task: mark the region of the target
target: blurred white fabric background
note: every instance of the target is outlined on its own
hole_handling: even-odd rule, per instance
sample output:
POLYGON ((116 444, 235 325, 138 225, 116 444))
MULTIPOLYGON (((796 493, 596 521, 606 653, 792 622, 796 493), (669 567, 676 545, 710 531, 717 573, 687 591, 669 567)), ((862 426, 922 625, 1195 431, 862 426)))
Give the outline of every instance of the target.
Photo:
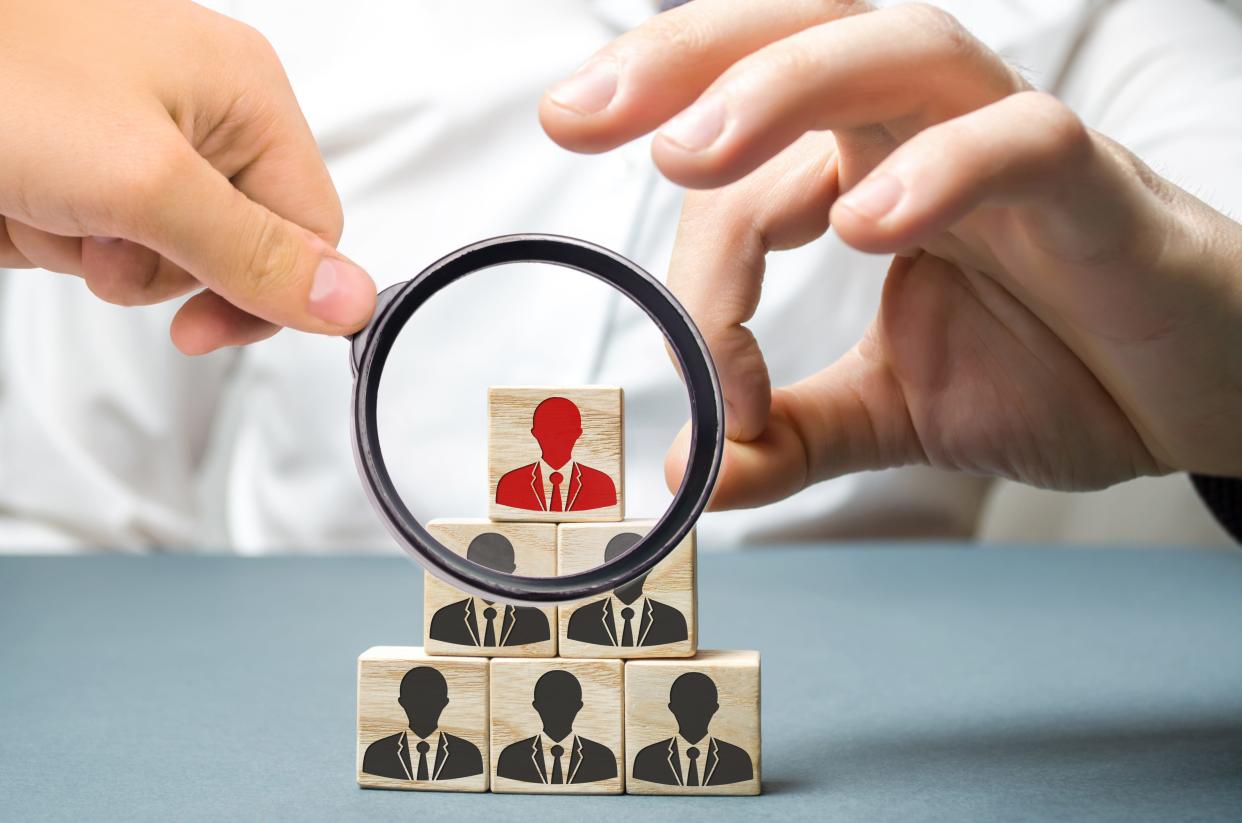
MULTIPOLYGON (((347 437, 349 377, 343 342, 288 333, 251 348, 189 360, 166 341, 170 306, 131 310, 99 304, 78 280, 35 271, 0 272, 0 551, 229 550, 244 554, 392 550, 359 488, 347 437)), ((662 276, 672 244, 681 192, 653 173, 643 141, 601 157, 575 157, 552 146, 534 120, 539 93, 599 46, 652 13, 650 0, 574 0, 340 4, 337 0, 216 0, 207 4, 258 27, 277 46, 346 205, 345 252, 368 267, 382 288, 466 242, 513 231, 549 231, 579 236, 616 249, 662 276)), ((1242 27, 1213 0, 946 0, 943 5, 1041 87, 1057 92, 1091 125, 1124 143, 1168 177, 1230 214, 1242 214, 1242 27)), ((593 292, 565 295, 541 279, 534 286, 493 285, 481 299, 502 307, 539 294, 574 311, 533 324, 561 335, 555 360, 537 358, 548 346, 529 341, 520 358, 506 340, 470 325, 468 299, 413 347, 436 355, 426 379, 474 378, 479 390, 396 419, 395 438, 427 446, 406 480, 429 516, 479 516, 482 512, 483 431, 481 395, 498 362, 523 382, 612 383, 627 388, 627 513, 650 517, 667 502, 659 468, 668 434, 684 419, 684 403, 659 345, 642 322, 593 292)), ((1184 476, 1144 479, 1098 493, 1066 495, 916 467, 838 478, 763 510, 709 515, 700 525, 704 550, 798 540, 908 538, 1119 544, 1227 544, 1184 476)), ((790 382, 828 363, 856 340, 873 315, 887 260, 853 252, 831 235, 804 249, 773 255, 755 328, 778 383, 790 382)))

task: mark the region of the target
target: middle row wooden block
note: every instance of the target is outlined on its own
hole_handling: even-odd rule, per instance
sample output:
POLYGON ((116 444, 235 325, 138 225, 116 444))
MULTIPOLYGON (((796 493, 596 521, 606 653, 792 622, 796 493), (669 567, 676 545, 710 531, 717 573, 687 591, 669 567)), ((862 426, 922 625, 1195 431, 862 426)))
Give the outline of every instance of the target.
MULTIPOLYGON (((696 545, 693 532, 648 574, 603 596, 563 606, 542 608, 494 603, 468 594, 426 573, 424 588, 424 646, 429 654, 475 656, 544 657, 611 658, 690 657, 697 649, 696 545)), ((501 523, 484 520, 434 520, 427 527, 438 541, 474 562, 495 570, 523 576, 551 576, 581 572, 600 565, 633 546, 655 523, 649 520, 575 524, 501 523)))

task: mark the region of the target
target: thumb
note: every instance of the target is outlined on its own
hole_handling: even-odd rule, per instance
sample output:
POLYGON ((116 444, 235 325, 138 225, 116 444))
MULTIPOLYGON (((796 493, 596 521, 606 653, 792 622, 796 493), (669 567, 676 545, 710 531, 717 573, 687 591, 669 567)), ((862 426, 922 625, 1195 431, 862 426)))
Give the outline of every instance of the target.
POLYGON ((340 335, 356 331, 370 319, 375 303, 376 287, 365 271, 339 253, 322 238, 247 197, 188 144, 170 148, 156 170, 145 174, 132 201, 139 204, 127 226, 119 225, 117 234, 149 247, 180 266, 210 290, 244 312, 277 325, 310 332, 340 335))
MULTIPOLYGON (((888 467, 924 460, 899 384, 883 359, 869 351, 873 345, 866 339, 830 367, 796 384, 775 390, 766 426, 752 441, 726 441, 721 469, 708 507, 712 510, 756 507, 788 497, 817 482, 851 472, 888 467)), ((688 458, 689 425, 681 431, 667 453, 665 464, 666 481, 672 490, 681 484, 688 458)))

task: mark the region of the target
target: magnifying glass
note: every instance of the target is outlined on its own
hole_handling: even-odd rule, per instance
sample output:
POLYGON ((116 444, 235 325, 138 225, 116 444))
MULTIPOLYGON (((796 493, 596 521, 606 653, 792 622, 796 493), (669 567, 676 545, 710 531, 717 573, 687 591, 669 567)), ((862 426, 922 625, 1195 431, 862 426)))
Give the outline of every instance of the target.
POLYGON ((433 575, 475 596, 519 604, 544 605, 569 602, 609 592, 647 573, 686 538, 705 508, 719 470, 724 441, 723 400, 720 386, 707 346, 687 313, 660 282, 629 260, 602 247, 574 238, 540 234, 519 234, 484 240, 459 249, 435 262, 412 279, 381 291, 372 321, 352 338, 351 365, 354 373, 352 435, 357 466, 366 491, 382 521, 401 547, 433 575), (474 272, 514 263, 543 263, 575 270, 612 286, 644 312, 661 332, 676 360, 688 395, 692 425, 687 467, 681 484, 663 515, 630 548, 590 570, 553 577, 520 576, 477 563, 439 542, 410 510, 398 492, 381 446, 378 421, 379 380, 401 331, 420 308, 442 289, 474 272))

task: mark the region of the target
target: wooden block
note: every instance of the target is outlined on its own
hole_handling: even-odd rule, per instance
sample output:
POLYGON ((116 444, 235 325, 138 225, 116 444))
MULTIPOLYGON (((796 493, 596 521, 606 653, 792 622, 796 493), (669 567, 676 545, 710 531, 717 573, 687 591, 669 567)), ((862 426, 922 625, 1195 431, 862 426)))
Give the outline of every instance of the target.
POLYGON ((420 647, 372 647, 358 658, 357 781, 362 787, 433 791, 486 792, 489 784, 488 661, 483 658, 433 658, 420 647))
POLYGON ((632 794, 753 795, 760 793, 760 661, 758 651, 703 651, 686 660, 639 660, 625 663, 625 696, 627 792, 632 794))
POLYGON ((623 663, 615 660, 526 659, 494 658, 491 662, 491 712, 492 790, 501 792, 584 794, 620 794, 623 790, 623 663))
MULTIPOLYGON (((696 652, 697 644, 696 544, 693 530, 673 551, 643 578, 605 596, 559 607, 559 653, 564 657, 621 658, 690 657, 696 652), (627 616, 630 630, 626 634, 627 616)), ((558 574, 578 573, 597 566, 633 545, 654 526, 654 520, 615 523, 567 524, 558 527, 558 574)))
MULTIPOLYGON (((541 608, 488 603, 425 573, 424 578, 423 620, 425 649, 431 654, 480 656, 551 657, 557 653, 556 607, 541 608), (487 633, 490 615, 491 636, 487 633)), ((551 577, 556 574, 556 526, 552 524, 526 523, 496 523, 485 520, 445 520, 432 520, 427 525, 428 531, 438 540, 461 555, 488 567, 525 576, 551 577)))
POLYGON ((499 521, 561 522, 616 521, 623 519, 623 392, 616 387, 491 387, 488 395, 489 409, 488 426, 489 518, 499 521))

